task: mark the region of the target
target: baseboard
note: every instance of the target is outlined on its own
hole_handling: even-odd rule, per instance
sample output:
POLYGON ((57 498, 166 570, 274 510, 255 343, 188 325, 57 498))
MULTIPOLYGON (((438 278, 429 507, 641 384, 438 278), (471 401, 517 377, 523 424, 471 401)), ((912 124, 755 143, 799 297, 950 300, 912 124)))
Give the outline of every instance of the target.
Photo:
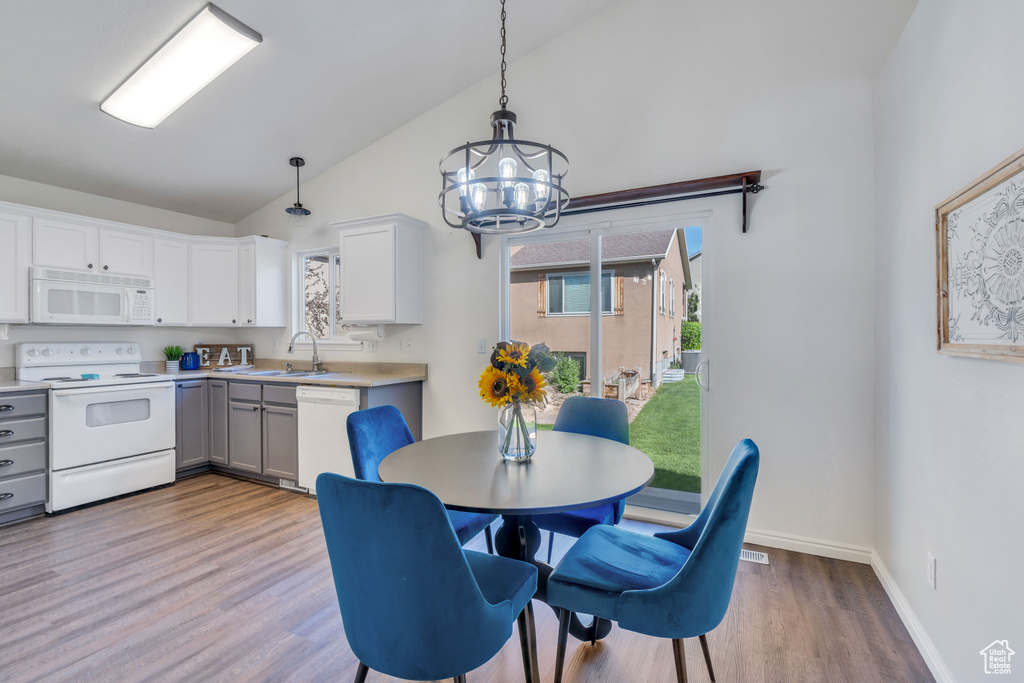
POLYGON ((745 537, 747 543, 798 552, 835 559, 851 561, 863 564, 871 564, 873 551, 871 548, 838 543, 778 532, 748 528, 745 537))
POLYGON ((905 597, 876 551, 872 549, 870 564, 935 679, 939 683, 955 683, 955 679, 905 597))

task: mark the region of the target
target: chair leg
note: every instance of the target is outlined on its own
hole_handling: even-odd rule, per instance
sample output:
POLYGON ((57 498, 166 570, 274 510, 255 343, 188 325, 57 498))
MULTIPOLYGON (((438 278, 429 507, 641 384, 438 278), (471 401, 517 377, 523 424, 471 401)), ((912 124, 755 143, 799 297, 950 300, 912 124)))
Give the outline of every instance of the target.
POLYGON ((457 676, 454 679, 454 683, 467 683, 467 678, 465 674, 457 676))
POLYGON ((672 640, 678 683, 687 683, 687 674, 685 660, 685 653, 683 640, 681 638, 672 640))
POLYGON ((490 524, 484 528, 485 541, 488 554, 494 554, 492 533, 490 524))
POLYGON ((547 557, 547 563, 550 564, 552 559, 554 532, 549 530, 549 541, 547 557))
POLYGON ((528 602, 517 619, 518 628, 520 636, 522 656, 526 683, 540 683, 535 623, 532 602, 528 602))
POLYGON ((360 661, 355 676, 354 683, 364 683, 368 673, 368 666, 360 661))
POLYGON ((571 612, 566 609, 559 609, 559 625, 554 683, 561 683, 567 640, 571 617, 571 612))
POLYGON ((713 683, 715 683, 715 677, 710 656, 709 649, 706 637, 706 634, 699 637, 710 678, 713 683))

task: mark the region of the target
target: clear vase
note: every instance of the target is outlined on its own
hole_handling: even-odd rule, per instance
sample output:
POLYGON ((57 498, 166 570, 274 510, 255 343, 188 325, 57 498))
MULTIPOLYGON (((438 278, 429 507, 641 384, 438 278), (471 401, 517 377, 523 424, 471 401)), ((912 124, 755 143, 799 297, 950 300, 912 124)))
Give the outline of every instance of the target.
POLYGON ((513 402, 500 410, 498 431, 499 437, 499 450, 503 458, 507 461, 522 462, 530 459, 536 450, 536 435, 537 431, 536 408, 532 405, 519 402, 513 402))

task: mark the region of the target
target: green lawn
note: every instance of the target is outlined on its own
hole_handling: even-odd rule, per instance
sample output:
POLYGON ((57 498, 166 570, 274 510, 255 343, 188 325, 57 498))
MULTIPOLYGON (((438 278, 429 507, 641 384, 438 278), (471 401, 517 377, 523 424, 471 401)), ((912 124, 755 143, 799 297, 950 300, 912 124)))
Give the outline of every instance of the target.
POLYGON ((659 387, 654 397, 644 406, 630 426, 630 444, 645 453, 655 462, 655 474, 651 486, 661 488, 700 493, 700 456, 701 444, 700 403, 700 390, 693 375, 688 375, 682 382, 666 384, 659 387))
MULTIPOLYGON (((651 400, 645 405, 630 426, 630 444, 651 457, 655 465, 655 475, 650 486, 696 493, 700 493, 700 450, 701 446, 700 421, 700 390, 693 376, 689 374, 682 382, 662 385, 651 400)), ((538 430, 551 430, 552 424, 537 424, 538 430)))

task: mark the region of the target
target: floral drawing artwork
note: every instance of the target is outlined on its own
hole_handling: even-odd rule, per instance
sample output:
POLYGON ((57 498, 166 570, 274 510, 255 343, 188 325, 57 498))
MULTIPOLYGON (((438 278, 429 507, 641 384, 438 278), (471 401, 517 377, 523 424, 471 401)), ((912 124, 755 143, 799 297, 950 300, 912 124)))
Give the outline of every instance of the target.
POLYGON ((1012 177, 948 214, 946 224, 949 294, 948 315, 949 341, 958 343, 1014 346, 1024 341, 1024 184, 1012 177))

